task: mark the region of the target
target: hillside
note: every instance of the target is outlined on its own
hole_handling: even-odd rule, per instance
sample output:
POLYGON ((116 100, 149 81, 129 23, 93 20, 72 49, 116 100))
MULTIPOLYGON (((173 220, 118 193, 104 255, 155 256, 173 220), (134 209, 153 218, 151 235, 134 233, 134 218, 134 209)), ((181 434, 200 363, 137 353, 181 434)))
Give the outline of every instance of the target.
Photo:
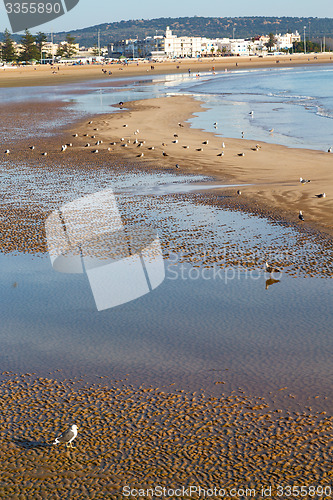
MULTIPOLYGON (((306 38, 313 39, 325 37, 333 37, 333 18, 262 17, 246 17, 228 18, 206 17, 184 17, 180 18, 162 18, 147 20, 135 20, 107 23, 78 30, 71 31, 80 45, 93 46, 97 41, 97 33, 100 29, 101 45, 105 45, 111 41, 134 37, 142 38, 146 36, 163 35, 168 25, 176 35, 205 36, 210 38, 221 37, 232 37, 234 28, 235 37, 244 38, 252 37, 259 34, 294 32, 298 30, 303 36, 304 26, 306 26, 306 38)), ((54 35, 54 42, 63 41, 67 32, 59 32, 54 35)), ((21 38, 15 35, 14 39, 21 38)))

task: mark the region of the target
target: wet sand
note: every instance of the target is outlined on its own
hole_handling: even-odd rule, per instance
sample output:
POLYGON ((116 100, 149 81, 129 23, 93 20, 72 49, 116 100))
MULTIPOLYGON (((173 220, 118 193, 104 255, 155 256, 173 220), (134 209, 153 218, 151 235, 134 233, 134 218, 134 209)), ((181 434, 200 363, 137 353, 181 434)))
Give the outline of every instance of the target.
MULTIPOLYGON (((333 155, 327 152, 290 148, 272 144, 260 143, 258 148, 256 142, 243 139, 233 139, 216 137, 213 133, 208 133, 190 127, 187 121, 192 115, 203 110, 200 102, 189 96, 174 96, 170 97, 125 103, 126 109, 117 114, 96 117, 91 124, 85 123, 75 129, 80 133, 77 143, 79 148, 83 146, 82 135, 87 134, 87 142, 95 145, 88 149, 120 155, 127 161, 135 161, 147 167, 169 168, 183 172, 208 175, 221 182, 233 184, 243 184, 240 200, 251 209, 265 208, 271 211, 280 212, 282 219, 286 217, 300 225, 306 225, 323 230, 333 236, 333 155), (299 209, 303 211, 305 223, 298 220, 299 209), (300 184, 301 177, 312 181, 304 185, 300 184), (326 198, 318 199, 315 194, 326 193, 326 198), (103 140, 102 144, 96 146, 97 140, 103 140)), ((233 188, 228 194, 237 199, 237 189, 233 188)))
POLYGON ((70 66, 64 65, 55 65, 54 69, 47 65, 30 67, 0 68, 0 87, 13 87, 43 85, 58 85, 62 83, 71 83, 93 79, 105 78, 106 81, 122 77, 130 77, 144 75, 175 74, 187 73, 190 68, 192 73, 216 70, 221 71, 233 69, 258 68, 264 67, 289 66, 309 64, 332 64, 332 54, 326 53, 324 54, 298 54, 278 56, 268 56, 261 58, 257 56, 249 57, 240 57, 206 58, 199 60, 193 59, 157 62, 140 61, 138 65, 131 63, 127 66, 118 64, 104 65, 103 69, 107 69, 107 74, 103 74, 101 65, 70 66), (153 71, 150 66, 154 66, 153 71))
MULTIPOLYGON (((319 487, 317 498, 330 498, 329 488, 332 480, 331 455, 332 451, 331 436, 333 417, 309 411, 283 412, 279 409, 270 409, 263 398, 248 398, 241 389, 226 395, 222 393, 217 397, 207 397, 204 392, 187 392, 177 389, 174 384, 164 387, 127 385, 126 380, 115 381, 103 376, 96 384, 86 384, 83 379, 56 381, 53 377, 43 378, 30 374, 5 373, 0 388, 2 411, 0 436, 1 470, 0 494, 2 498, 21 499, 58 499, 69 498, 92 499, 121 499, 128 489, 147 489, 159 486, 169 489, 196 486, 207 490, 216 488, 225 490, 224 498, 243 498, 240 489, 255 489, 251 498, 262 498, 261 489, 271 487, 272 498, 277 497, 278 487, 299 486, 316 487, 303 498, 314 498, 313 490, 319 487), (51 445, 55 437, 73 424, 79 427, 73 450, 63 445, 51 445)), ((210 498, 221 498, 221 494, 210 494, 210 498)), ((199 498, 193 491, 192 498, 199 498)), ((189 498, 187 494, 178 498, 189 498)), ((171 493, 164 498, 174 497, 171 493)))

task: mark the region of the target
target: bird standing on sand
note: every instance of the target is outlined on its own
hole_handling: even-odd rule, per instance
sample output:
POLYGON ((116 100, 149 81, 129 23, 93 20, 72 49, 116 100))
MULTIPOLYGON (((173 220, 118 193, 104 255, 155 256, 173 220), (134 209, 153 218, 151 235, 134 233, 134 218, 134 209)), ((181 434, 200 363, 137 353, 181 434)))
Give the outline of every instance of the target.
POLYGON ((209 141, 207 140, 205 140, 205 142, 204 140, 202 144, 207 145, 208 145, 209 141))
POLYGON ((237 195, 241 195, 242 194, 240 190, 237 190, 237 195))
POLYGON ((66 447, 70 446, 73 449, 72 442, 76 437, 77 435, 77 427, 74 423, 67 431, 65 431, 57 437, 53 443, 54 444, 66 444, 66 447))
POLYGON ((266 262, 265 263, 265 271, 270 274, 276 273, 280 273, 281 271, 277 268, 275 268, 271 266, 266 262))
POLYGON ((310 180, 304 179, 301 177, 300 178, 300 182, 301 184, 305 184, 311 182, 310 180))
POLYGON ((301 210, 299 212, 299 219, 302 221, 304 221, 304 217, 301 210))
POLYGON ((223 141, 222 145, 222 148, 225 148, 225 143, 223 141))
POLYGON ((325 198, 326 197, 326 193, 323 193, 315 195, 315 197, 320 198, 325 198))
POLYGON ((10 152, 10 151, 8 148, 7 151, 6 149, 4 153, 8 155, 10 152))
POLYGON ((245 156, 245 153, 238 153, 238 156, 242 156, 241 157, 245 156))
POLYGON ((62 145, 61 148, 62 153, 63 152, 67 149, 67 145, 62 145))
POLYGON ((331 153, 332 151, 332 146, 328 148, 328 153, 331 153))
POLYGON ((167 156, 169 155, 164 151, 162 151, 162 155, 166 157, 167 156))
POLYGON ((224 156, 224 152, 223 151, 216 156, 224 157, 222 156, 224 156))
POLYGON ((30 150, 34 150, 35 148, 35 146, 30 146, 29 148, 30 150))
POLYGON ((178 170, 180 168, 179 164, 176 164, 175 166, 178 170))

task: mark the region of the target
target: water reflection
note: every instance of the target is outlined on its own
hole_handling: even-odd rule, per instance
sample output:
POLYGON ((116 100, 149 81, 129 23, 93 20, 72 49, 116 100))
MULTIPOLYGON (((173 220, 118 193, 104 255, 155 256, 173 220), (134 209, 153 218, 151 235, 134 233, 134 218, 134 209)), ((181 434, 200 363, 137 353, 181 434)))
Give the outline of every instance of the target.
POLYGON ((108 309, 131 301, 148 293, 159 286, 163 282, 165 274, 162 253, 159 238, 155 231, 148 227, 136 226, 127 229, 123 224, 117 205, 116 199, 112 190, 108 189, 76 200, 68 203, 51 213, 46 222, 46 232, 48 249, 51 262, 54 269, 59 272, 73 274, 86 272, 98 311, 108 309))

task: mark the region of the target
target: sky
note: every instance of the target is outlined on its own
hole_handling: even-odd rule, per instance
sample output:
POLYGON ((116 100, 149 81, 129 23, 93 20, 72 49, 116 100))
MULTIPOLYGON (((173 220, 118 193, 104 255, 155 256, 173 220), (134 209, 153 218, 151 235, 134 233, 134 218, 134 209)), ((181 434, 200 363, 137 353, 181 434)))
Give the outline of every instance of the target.
MULTIPOLYGON (((333 18, 333 0, 320 0, 316 2, 312 0, 280 0, 276 2, 270 2, 266 0, 256 0, 252 2, 248 0, 239 0, 235 2, 216 0, 205 2, 201 0, 167 0, 163 2, 151 0, 125 0, 121 2, 112 0, 80 0, 77 6, 61 17, 30 30, 34 33, 38 31, 49 32, 68 31, 109 22, 134 19, 150 19, 162 17, 183 17, 187 16, 224 17, 262 16, 319 17, 333 18)), ((0 32, 6 28, 11 29, 3 3, 15 0, 0 0, 0 32)))

